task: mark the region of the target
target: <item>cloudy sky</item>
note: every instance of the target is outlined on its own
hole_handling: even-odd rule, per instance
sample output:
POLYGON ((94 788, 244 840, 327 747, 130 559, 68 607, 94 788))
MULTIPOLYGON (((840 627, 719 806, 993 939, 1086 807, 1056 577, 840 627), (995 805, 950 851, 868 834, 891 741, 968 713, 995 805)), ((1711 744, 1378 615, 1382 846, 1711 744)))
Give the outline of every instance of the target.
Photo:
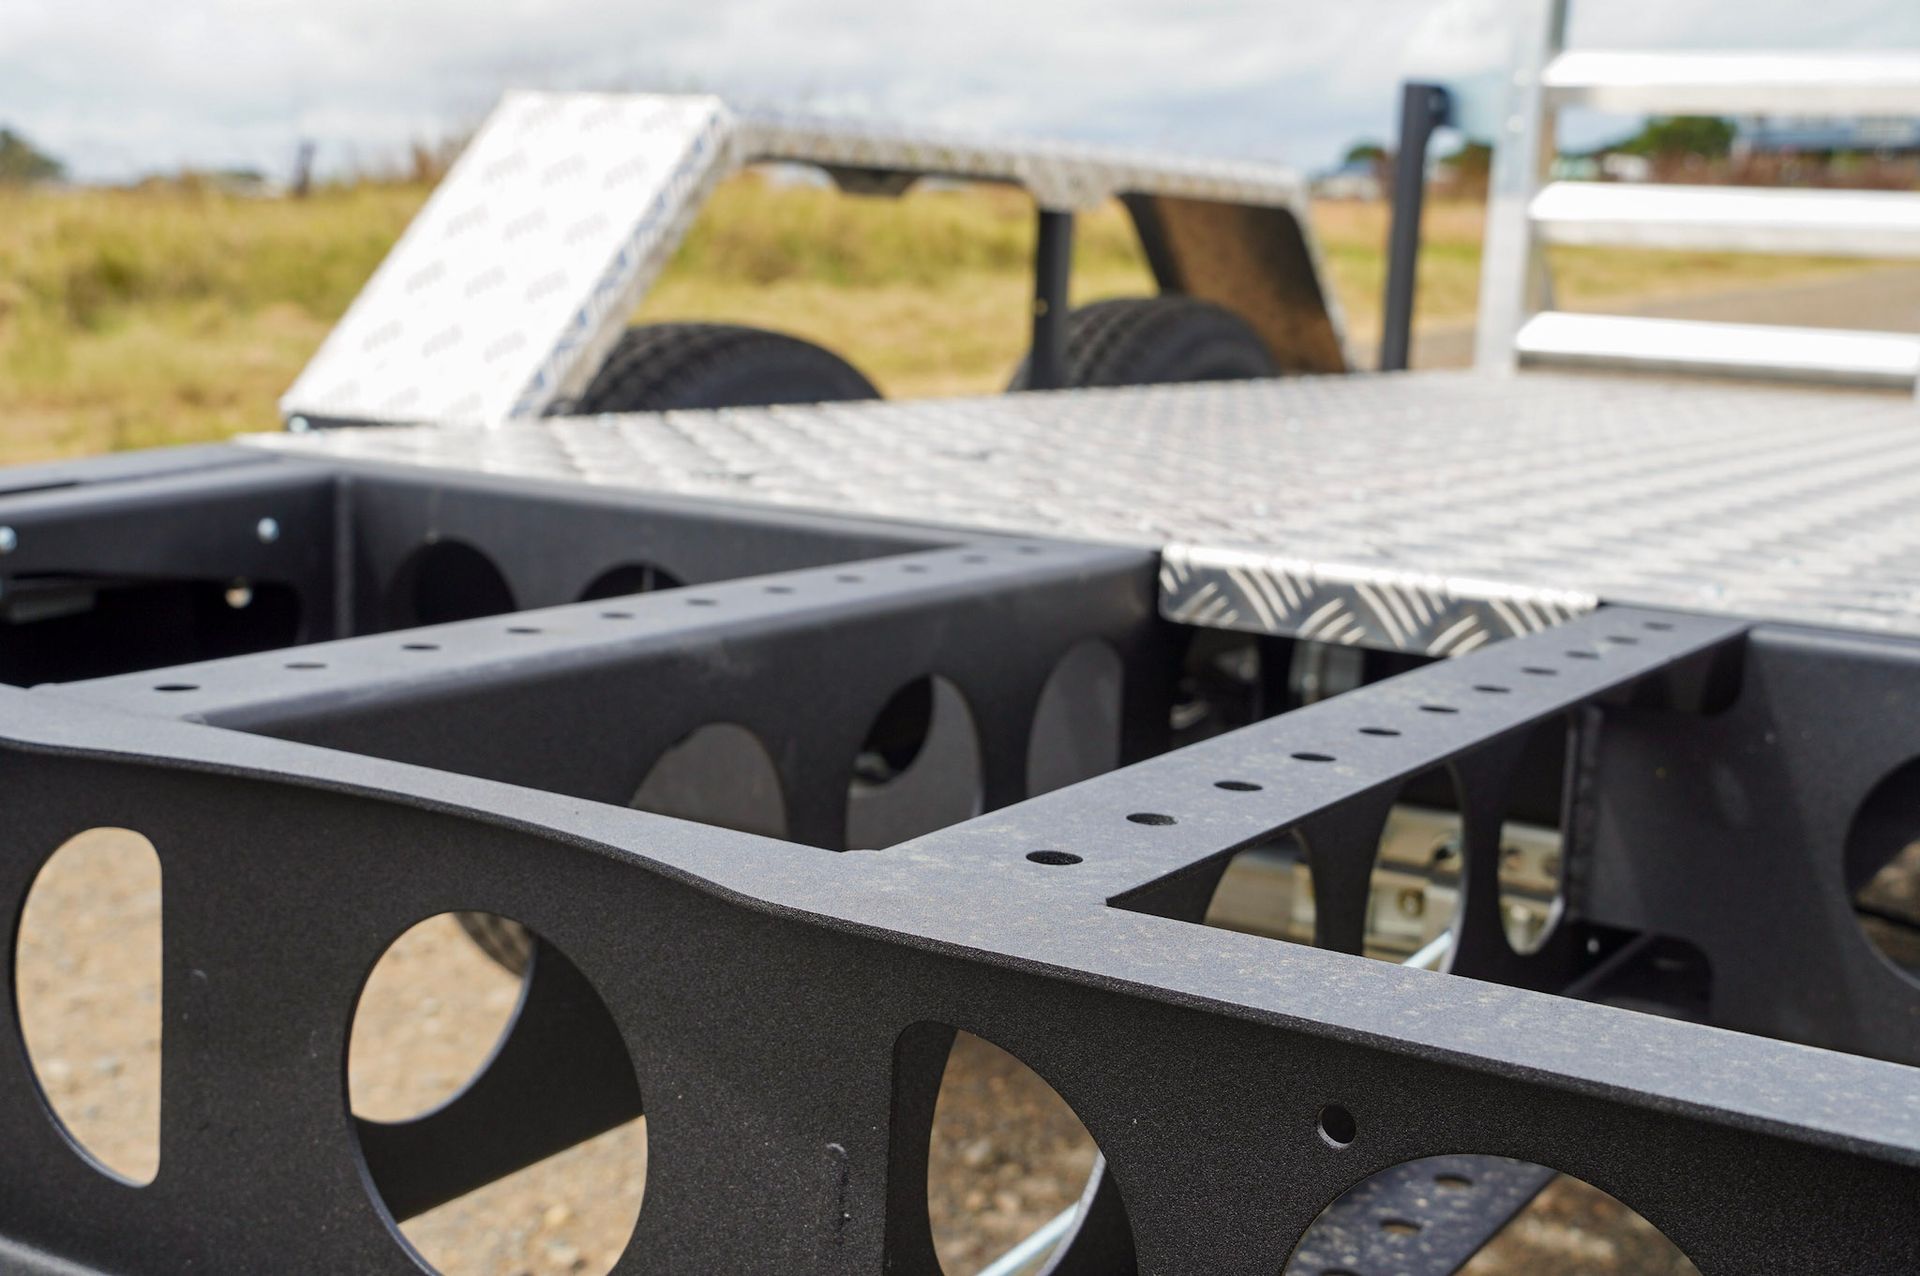
MULTIPOLYGON (((519 87, 711 89, 756 100, 932 120, 946 125, 1184 147, 1278 159, 1315 169, 1333 161, 1349 141, 1388 133, 1397 81, 1411 74, 1468 75, 1504 64, 1509 0, 641 0, 623 5, 602 0, 0 0, 0 120, 66 160, 78 177, 113 180, 176 167, 246 165, 284 174, 299 138, 316 141, 323 165, 335 170, 393 162, 411 140, 444 138, 471 128, 502 89, 519 87)), ((1574 44, 1618 46, 1920 48, 1920 1, 1880 0, 1589 0, 1575 5, 1574 44)))

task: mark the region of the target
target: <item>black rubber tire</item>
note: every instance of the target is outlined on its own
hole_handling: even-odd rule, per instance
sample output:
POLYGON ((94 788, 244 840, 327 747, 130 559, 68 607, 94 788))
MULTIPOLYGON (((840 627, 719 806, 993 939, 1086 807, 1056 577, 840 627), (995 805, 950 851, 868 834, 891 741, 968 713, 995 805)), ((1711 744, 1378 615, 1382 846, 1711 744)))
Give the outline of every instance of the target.
POLYGON ((460 912, 455 915, 461 927, 478 948, 497 964, 515 975, 524 974, 531 960, 534 942, 531 932, 517 922, 486 912, 460 912))
POLYGON ((631 327, 622 335, 581 397, 558 410, 567 415, 759 406, 876 399, 881 396, 869 380, 844 359, 820 346, 780 333, 736 325, 701 323, 665 323, 631 327))
MULTIPOLYGON (((1065 322, 1064 387, 1083 388, 1251 379, 1279 375, 1280 369, 1267 345, 1243 318, 1222 306, 1182 295, 1102 300, 1073 310, 1065 322)), ((1024 359, 1009 385, 1009 390, 1027 389, 1028 365, 1024 359)))

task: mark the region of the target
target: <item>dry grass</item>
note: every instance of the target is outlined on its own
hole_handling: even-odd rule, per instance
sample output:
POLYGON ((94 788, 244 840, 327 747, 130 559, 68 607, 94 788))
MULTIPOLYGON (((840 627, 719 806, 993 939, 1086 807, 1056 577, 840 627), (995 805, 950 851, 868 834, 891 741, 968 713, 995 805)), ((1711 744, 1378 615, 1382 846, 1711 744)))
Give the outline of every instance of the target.
MULTIPOLYGON (((0 193, 0 461, 15 461, 215 438, 276 424, 275 401, 418 207, 424 186, 365 185, 323 191, 307 201, 244 198, 191 189, 0 193)), ((892 396, 988 392, 1002 385, 1021 355, 1032 219, 1025 197, 1002 189, 932 190, 897 201, 854 199, 810 187, 774 188, 750 175, 725 185, 640 313, 645 318, 703 318, 758 323, 821 340, 848 355, 892 396)), ((1621 254, 1587 250, 1556 257, 1563 296, 1571 303, 1690 292, 1859 267, 1801 258, 1752 259, 1723 254, 1621 254)), ((1314 220, 1353 333, 1369 337, 1377 325, 1386 213, 1379 205, 1339 203, 1317 207, 1314 220)), ((1480 207, 1442 203, 1430 209, 1422 279, 1422 322, 1465 322, 1477 290, 1480 207)), ((1151 284, 1122 212, 1110 207, 1083 218, 1076 239, 1076 299, 1147 292, 1151 284)))

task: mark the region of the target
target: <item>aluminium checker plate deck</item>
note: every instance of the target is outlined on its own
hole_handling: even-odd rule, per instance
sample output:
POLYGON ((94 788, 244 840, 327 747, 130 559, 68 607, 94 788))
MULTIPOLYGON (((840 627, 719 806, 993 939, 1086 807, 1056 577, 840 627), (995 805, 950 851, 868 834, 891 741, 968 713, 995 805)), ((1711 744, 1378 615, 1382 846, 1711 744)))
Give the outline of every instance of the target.
POLYGON ((1458 373, 1419 373, 675 415, 548 419, 480 431, 427 427, 258 436, 248 442, 298 454, 554 479, 702 498, 1146 546, 1162 554, 1162 614, 1179 622, 1434 654, 1458 654, 1497 638, 1537 630, 1608 601, 1920 635, 1920 424, 1909 401, 1883 396, 1541 374, 1505 380, 1458 373))

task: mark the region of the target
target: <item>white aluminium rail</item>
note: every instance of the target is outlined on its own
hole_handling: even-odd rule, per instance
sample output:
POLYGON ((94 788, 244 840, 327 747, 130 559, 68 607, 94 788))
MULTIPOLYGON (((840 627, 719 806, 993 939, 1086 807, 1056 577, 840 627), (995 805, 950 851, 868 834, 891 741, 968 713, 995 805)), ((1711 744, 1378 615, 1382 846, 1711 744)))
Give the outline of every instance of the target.
POLYGON ((1871 257, 1920 257, 1920 201, 1907 192, 1857 190, 1714 187, 1560 181, 1547 184, 1531 202, 1530 212, 1538 234, 1547 243, 1871 257))
POLYGON ((1744 52, 1671 52, 1570 49, 1557 55, 1546 66, 1541 77, 1549 104, 1620 113, 1843 116, 1920 116, 1920 54, 1768 51, 1744 52))
POLYGON ((1920 380, 1920 335, 1898 333, 1651 318, 1548 311, 1532 315, 1515 340, 1521 361, 1597 368, 1630 366, 1649 371, 1699 373, 1801 381, 1841 381, 1866 386, 1906 388, 1920 380))
POLYGON ((1794 190, 1548 181, 1559 110, 1574 107, 1624 113, 1813 117, 1920 117, 1920 52, 1678 52, 1565 49, 1569 0, 1519 0, 1511 80, 1492 171, 1475 364, 1484 372, 1509 373, 1525 362, 1756 376, 1880 386, 1920 387, 1920 334, 1830 330, 1565 313, 1555 310, 1545 248, 1569 245, 1920 259, 1920 193, 1853 190, 1794 190))

